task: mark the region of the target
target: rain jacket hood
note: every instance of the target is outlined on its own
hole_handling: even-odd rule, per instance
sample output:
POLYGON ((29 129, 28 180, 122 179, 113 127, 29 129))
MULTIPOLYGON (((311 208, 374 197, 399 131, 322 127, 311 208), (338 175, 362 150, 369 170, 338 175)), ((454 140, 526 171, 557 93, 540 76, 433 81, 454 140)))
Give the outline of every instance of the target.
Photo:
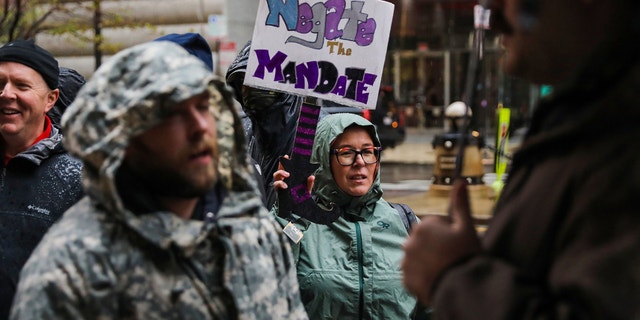
POLYGON ((53 125, 60 127, 61 118, 68 106, 72 103, 81 87, 86 83, 85 78, 80 74, 76 70, 64 67, 59 67, 59 96, 53 107, 47 113, 51 120, 53 125))
POLYGON ((236 58, 231 64, 228 69, 226 75, 226 80, 229 85, 233 88, 235 97, 237 101, 242 102, 241 88, 244 82, 244 78, 246 70, 248 63, 249 56, 251 51, 251 40, 241 49, 236 58))
POLYGON ((364 127, 369 133, 375 146, 381 146, 380 141, 373 124, 359 115, 346 113, 342 114, 334 114, 323 117, 319 122, 317 127, 311 159, 311 163, 320 165, 315 172, 315 181, 313 193, 316 195, 316 201, 326 207, 330 207, 333 203, 344 209, 348 213, 352 213, 359 214, 361 207, 369 207, 368 212, 373 211, 376 201, 380 199, 383 193, 380 184, 380 169, 378 164, 377 173, 372 186, 368 193, 360 197, 354 197, 347 194, 340 189, 333 178, 331 168, 331 145, 338 136, 343 133, 345 129, 351 126, 357 126, 364 127))

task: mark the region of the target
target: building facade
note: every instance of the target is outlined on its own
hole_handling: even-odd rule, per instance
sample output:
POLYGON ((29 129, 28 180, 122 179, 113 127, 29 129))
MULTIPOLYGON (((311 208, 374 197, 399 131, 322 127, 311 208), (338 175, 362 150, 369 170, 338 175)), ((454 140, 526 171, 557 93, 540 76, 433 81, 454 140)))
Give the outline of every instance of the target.
MULTIPOLYGON (((469 57, 473 50, 474 23, 473 12, 477 0, 389 0, 395 7, 387 58, 383 75, 383 84, 393 86, 396 100, 409 126, 442 126, 443 109, 452 102, 460 100, 465 101, 467 86, 469 57)), ((252 36, 259 1, 253 0, 116 0, 102 2, 103 15, 118 17, 119 24, 104 26, 102 35, 109 46, 105 46, 105 58, 119 50, 135 44, 148 41, 168 33, 199 32, 208 39, 216 57, 216 72, 223 75, 236 53, 252 36), (126 27, 133 22, 144 25, 136 28, 126 27)), ((525 126, 539 92, 538 88, 520 80, 504 76, 500 70, 501 51, 498 37, 488 29, 484 34, 483 46, 484 52, 477 81, 473 85, 473 113, 472 126, 482 133, 491 133, 495 125, 495 109, 499 106, 512 108, 512 129, 525 126)), ((93 55, 93 45, 70 36, 59 36, 39 34, 36 41, 49 50, 59 59, 61 65, 74 68, 89 77, 96 67, 93 55)), ((64 19, 56 21, 54 16, 51 23, 64 23, 64 19)), ((90 20, 92 15, 87 11, 85 19, 90 20)))

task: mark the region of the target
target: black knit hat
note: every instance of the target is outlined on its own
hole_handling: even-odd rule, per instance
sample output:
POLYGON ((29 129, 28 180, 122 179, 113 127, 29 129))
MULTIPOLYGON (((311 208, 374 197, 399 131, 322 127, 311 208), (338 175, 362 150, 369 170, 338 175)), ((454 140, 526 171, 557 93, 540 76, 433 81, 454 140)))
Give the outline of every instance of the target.
POLYGON ((54 89, 58 88, 58 77, 59 73, 58 62, 49 52, 35 44, 34 40, 16 40, 6 44, 0 48, 0 62, 16 62, 32 68, 40 74, 50 89, 54 89))

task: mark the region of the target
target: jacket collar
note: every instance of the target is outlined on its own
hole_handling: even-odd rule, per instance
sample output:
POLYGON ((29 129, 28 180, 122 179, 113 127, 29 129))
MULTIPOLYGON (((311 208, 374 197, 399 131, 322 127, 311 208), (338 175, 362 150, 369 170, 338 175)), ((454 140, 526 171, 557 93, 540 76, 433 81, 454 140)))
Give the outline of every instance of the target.
MULTIPOLYGON (((64 153, 65 151, 62 145, 62 136, 57 127, 53 126, 49 123, 49 136, 43 136, 28 149, 17 155, 12 159, 20 159, 28 162, 36 166, 38 166, 45 160, 56 154, 64 153)), ((4 167, 6 165, 4 159, 4 151, 0 145, 0 156, 2 156, 3 160, 0 165, 4 167)))

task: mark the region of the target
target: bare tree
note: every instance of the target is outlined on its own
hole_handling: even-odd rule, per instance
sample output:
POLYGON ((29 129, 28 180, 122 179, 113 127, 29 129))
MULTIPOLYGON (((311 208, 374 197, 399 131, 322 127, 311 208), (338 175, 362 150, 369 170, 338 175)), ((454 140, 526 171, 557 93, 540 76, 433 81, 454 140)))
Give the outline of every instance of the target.
POLYGON ((118 47, 112 44, 105 43, 102 31, 104 27, 123 27, 132 28, 143 27, 154 28, 147 24, 123 19, 122 15, 111 13, 103 13, 102 0, 91 0, 87 1, 75 0, 0 0, 2 7, 0 14, 0 43, 8 42, 17 39, 33 39, 39 33, 46 33, 56 35, 68 35, 84 43, 92 43, 96 69, 101 65, 104 52, 111 52, 118 51, 118 47))
POLYGON ((64 5, 60 0, 45 1, 49 4, 45 7, 40 4, 44 1, 30 0, 2 0, 2 10, 0 13, 0 42, 7 42, 18 39, 33 39, 37 33, 45 31, 47 28, 44 23, 53 12, 63 10, 64 5))

